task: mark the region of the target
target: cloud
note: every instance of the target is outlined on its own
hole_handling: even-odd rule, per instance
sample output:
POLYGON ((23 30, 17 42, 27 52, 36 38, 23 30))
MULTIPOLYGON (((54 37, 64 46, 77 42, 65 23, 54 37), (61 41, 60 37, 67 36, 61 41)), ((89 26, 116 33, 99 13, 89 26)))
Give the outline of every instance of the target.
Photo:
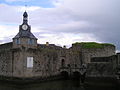
MULTIPOLYGON (((66 10, 73 13, 68 13, 70 18, 71 19, 65 20, 68 21, 73 20, 75 22, 79 22, 84 21, 89 22, 89 25, 93 24, 92 25, 92 27, 88 27, 86 26, 85 28, 81 28, 81 25, 77 26, 79 27, 76 26, 73 28, 70 27, 73 25, 68 25, 70 28, 66 29, 67 25, 65 28, 64 31, 69 31, 73 33, 90 33, 94 34, 95 37, 98 41, 103 42, 113 43, 113 44, 117 45, 118 48, 116 49, 120 49, 119 44, 120 41, 118 37, 119 37, 120 29, 119 25, 120 25, 120 7, 119 5, 120 1, 118 0, 78 0, 65 0, 65 1, 58 5, 58 7, 63 9, 63 11, 66 10)), ((60 29, 63 28, 64 26, 60 28, 60 29)), ((62 31, 64 29, 60 30, 62 31)), ((66 15, 65 12, 64 14, 66 15)))
POLYGON ((88 42, 95 40, 93 41, 97 41, 94 36, 95 35, 89 34, 82 34, 84 33, 79 34, 75 34, 69 33, 70 34, 64 33, 54 34, 50 33, 52 34, 41 34, 43 35, 40 35, 44 37, 38 40, 38 41, 43 44, 43 43, 50 42, 50 43, 63 46, 66 45, 69 47, 73 44, 71 43, 80 42, 85 42, 90 41, 88 42), (84 38, 85 37, 87 38, 84 38))
POLYGON ((73 21, 69 22, 71 21, 61 24, 59 24, 55 26, 49 27, 48 30, 52 29, 50 30, 54 32, 58 32, 71 33, 75 33, 73 34, 78 33, 86 33, 94 31, 92 29, 96 27, 97 26, 92 23, 87 21, 81 21, 83 20, 79 21, 73 21), (90 31, 87 30, 88 28, 89 30, 90 31))
POLYGON ((17 31, 17 27, 9 25, 0 25, 0 34, 1 32, 0 39, 0 43, 4 43, 12 41, 12 39, 17 32, 16 29, 17 31))
POLYGON ((0 13, 1 11, 0 18, 0 22, 5 23, 14 24, 12 23, 20 24, 22 22, 22 18, 23 16, 22 15, 25 10, 28 10, 26 11, 31 12, 39 9, 40 7, 35 6, 31 6, 26 9, 25 8, 24 6, 15 6, 4 4, 0 4, 0 13))
POLYGON ((5 1, 10 3, 15 2, 20 2, 18 1, 23 2, 28 2, 32 0, 5 0, 5 1))
MULTIPOLYGON (((77 41, 92 41, 103 42, 112 43, 116 45, 118 50, 120 50, 119 43, 120 41, 118 37, 119 37, 120 29, 120 5, 119 7, 120 0, 50 0, 53 4, 56 7, 49 8, 45 8, 38 6, 28 6, 29 22, 29 23, 32 27, 32 31, 39 39, 38 38, 39 43, 44 43, 48 41, 52 43, 64 45, 65 44, 69 46, 70 45, 74 42, 77 41)), ((18 27, 18 25, 22 23, 22 15, 24 11, 24 7, 20 6, 11 6, 3 4, 1 4, 0 7, 1 14, 0 15, 0 22, 3 23, 9 23, 15 24, 16 27, 18 27), (6 10, 8 11, 3 11, 6 10)))

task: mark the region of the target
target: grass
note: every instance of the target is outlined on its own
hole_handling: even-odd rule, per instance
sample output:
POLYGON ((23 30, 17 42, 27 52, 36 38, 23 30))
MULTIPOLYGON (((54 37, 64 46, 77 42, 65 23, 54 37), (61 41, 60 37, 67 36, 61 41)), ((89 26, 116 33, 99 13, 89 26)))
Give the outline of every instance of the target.
POLYGON ((83 49, 84 48, 103 48, 105 46, 115 46, 113 44, 107 43, 102 43, 90 42, 77 42, 72 45, 81 45, 83 49))

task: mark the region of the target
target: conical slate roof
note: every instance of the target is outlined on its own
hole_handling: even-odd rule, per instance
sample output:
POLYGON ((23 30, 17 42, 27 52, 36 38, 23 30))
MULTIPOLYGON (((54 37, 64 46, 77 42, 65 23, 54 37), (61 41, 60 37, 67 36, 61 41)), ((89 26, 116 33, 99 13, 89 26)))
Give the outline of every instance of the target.
POLYGON ((30 31, 26 30, 20 30, 19 33, 13 38, 20 38, 25 37, 35 39, 37 39, 30 31))
POLYGON ((28 17, 28 15, 26 11, 25 11, 23 15, 23 17, 28 17))

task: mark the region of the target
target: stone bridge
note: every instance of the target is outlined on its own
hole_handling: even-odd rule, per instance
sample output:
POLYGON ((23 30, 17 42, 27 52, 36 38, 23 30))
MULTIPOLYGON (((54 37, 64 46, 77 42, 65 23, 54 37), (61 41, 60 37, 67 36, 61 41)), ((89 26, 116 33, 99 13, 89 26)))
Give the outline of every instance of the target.
POLYGON ((78 69, 78 67, 71 68, 73 67, 61 67, 60 69, 60 73, 64 76, 66 77, 79 78, 82 76, 85 76, 86 71, 87 67, 85 65, 81 65, 78 69))

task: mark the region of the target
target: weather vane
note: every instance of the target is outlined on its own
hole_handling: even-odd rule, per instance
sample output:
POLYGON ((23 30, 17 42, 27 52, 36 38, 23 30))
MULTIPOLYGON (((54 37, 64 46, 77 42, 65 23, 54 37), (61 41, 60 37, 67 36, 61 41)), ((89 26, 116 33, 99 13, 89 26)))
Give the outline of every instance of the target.
POLYGON ((25 12, 27 9, 27 5, 25 5, 25 12))

